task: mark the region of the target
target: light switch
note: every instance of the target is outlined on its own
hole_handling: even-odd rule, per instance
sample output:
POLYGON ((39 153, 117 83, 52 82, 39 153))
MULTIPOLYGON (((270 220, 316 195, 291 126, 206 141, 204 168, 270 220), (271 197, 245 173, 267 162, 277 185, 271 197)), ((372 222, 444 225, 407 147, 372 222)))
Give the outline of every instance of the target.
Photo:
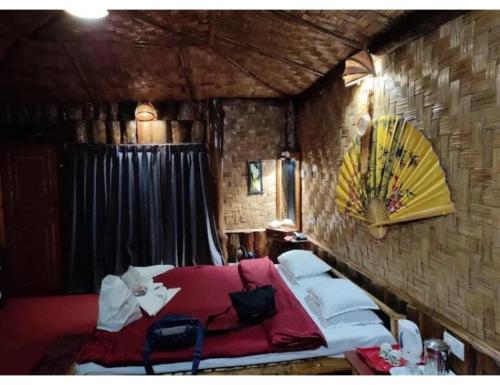
POLYGON ((444 341, 450 346, 450 350, 452 354, 453 354, 457 357, 462 361, 466 360, 465 359, 464 347, 464 343, 460 341, 456 338, 446 331, 444 331, 443 338, 444 341))

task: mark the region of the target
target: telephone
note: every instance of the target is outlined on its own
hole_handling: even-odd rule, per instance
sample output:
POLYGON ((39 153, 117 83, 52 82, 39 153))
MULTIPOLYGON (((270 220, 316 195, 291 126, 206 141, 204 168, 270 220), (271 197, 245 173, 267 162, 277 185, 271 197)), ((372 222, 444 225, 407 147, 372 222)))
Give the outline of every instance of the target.
POLYGON ((299 232, 293 232, 292 235, 293 239, 297 241, 303 241, 307 240, 307 236, 303 233, 299 232))

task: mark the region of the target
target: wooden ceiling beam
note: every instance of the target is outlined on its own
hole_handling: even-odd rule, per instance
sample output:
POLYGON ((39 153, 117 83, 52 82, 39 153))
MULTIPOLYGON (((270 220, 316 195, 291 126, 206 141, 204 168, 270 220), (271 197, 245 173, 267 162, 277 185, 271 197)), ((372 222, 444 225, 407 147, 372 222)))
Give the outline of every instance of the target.
POLYGON ((79 62, 74 56, 71 51, 68 44, 63 44, 63 48, 68 58, 81 81, 83 86, 84 87, 91 102, 95 102, 95 99, 87 78, 84 73, 79 62))
POLYGON ((389 23, 393 20, 392 19, 391 17, 386 15, 379 10, 372 10, 370 11, 369 11, 386 20, 386 22, 390 22, 389 23))
MULTIPOLYGON (((176 31, 155 21, 155 20, 145 13, 146 12, 135 10, 137 11, 127 11, 130 15, 133 20, 140 23, 149 25, 168 34, 176 36, 180 41, 178 42, 182 45, 186 44, 186 41, 200 41, 201 39, 195 36, 192 37, 184 33, 176 31)), ((202 43, 206 46, 206 41, 202 43)))
POLYGON ((240 41, 219 33, 217 33, 216 36, 221 39, 225 41, 233 44, 238 45, 246 49, 252 50, 262 55, 282 62, 286 64, 300 69, 316 76, 322 76, 326 74, 316 70, 299 63, 288 58, 275 52, 271 52, 267 50, 250 43, 240 41))
POLYGON ((270 10, 265 12, 267 12, 282 20, 296 25, 300 25, 304 27, 308 28, 314 31, 330 37, 335 39, 344 45, 357 49, 362 49, 364 48, 363 44, 348 38, 339 33, 330 30, 311 22, 300 17, 285 11, 277 10, 270 10))
MULTIPOLYGON (((28 41, 35 43, 52 44, 68 44, 75 45, 98 44, 112 44, 128 46, 142 48, 140 47, 149 48, 171 48, 180 47, 180 44, 157 43, 145 42, 134 42, 115 40, 65 40, 43 39, 39 39, 35 38, 28 41)), ((183 44, 182 46, 186 47, 193 46, 195 47, 204 46, 204 44, 183 44)))
POLYGON ((208 11, 209 13, 209 18, 208 39, 208 44, 211 48, 213 46, 215 42, 216 32, 216 19, 217 15, 215 10, 211 10, 213 11, 208 11))
POLYGON ((246 68, 240 63, 235 59, 229 55, 222 52, 215 46, 211 48, 220 56, 228 62, 252 78, 259 83, 279 94, 279 96, 288 97, 289 95, 263 80, 251 71, 246 68))
POLYGON ((55 24, 60 20, 65 17, 65 15, 64 11, 57 11, 57 13, 55 14, 33 30, 25 37, 29 39, 44 32, 55 24))
POLYGON ((5 54, 0 59, 0 69, 17 53, 21 45, 21 42, 28 41, 34 36, 36 36, 40 34, 52 26, 64 16, 63 10, 58 12, 49 17, 45 20, 38 26, 33 29, 26 35, 19 34, 11 30, 16 36, 14 41, 9 48, 5 54))
POLYGON ((415 10, 398 19, 393 26, 386 31, 379 34, 373 37, 369 45, 369 50, 376 54, 387 54, 427 33, 428 33, 449 21, 468 12, 467 10, 415 10))
POLYGON ((179 47, 178 50, 179 61, 181 66, 182 67, 188 93, 190 100, 194 100, 196 99, 196 95, 194 85, 191 78, 189 66, 187 64, 183 50, 183 47, 179 47))
POLYGON ((21 39, 16 39, 12 41, 12 42, 8 49, 7 49, 5 53, 0 59, 0 69, 2 69, 7 62, 11 59, 18 50, 21 43, 21 39))
POLYGON ((23 35, 15 31, 10 27, 8 25, 2 24, 0 26, 5 34, 9 35, 14 38, 17 39, 22 40, 26 40, 27 38, 23 35))

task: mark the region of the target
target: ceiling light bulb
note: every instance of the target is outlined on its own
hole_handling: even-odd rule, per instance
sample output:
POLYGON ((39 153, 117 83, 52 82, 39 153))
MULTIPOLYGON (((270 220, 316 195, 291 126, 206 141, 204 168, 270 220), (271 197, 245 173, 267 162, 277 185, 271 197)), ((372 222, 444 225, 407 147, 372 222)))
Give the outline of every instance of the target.
POLYGON ((108 11, 105 9, 89 7, 82 6, 84 7, 73 7, 66 10, 66 12, 67 12, 72 15, 77 17, 89 19, 97 19, 106 17, 108 15, 108 11))

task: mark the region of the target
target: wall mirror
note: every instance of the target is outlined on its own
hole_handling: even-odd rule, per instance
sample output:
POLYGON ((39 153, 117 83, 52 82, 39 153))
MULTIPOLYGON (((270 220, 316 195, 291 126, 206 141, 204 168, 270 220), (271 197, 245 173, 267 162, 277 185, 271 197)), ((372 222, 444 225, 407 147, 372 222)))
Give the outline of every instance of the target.
POLYGON ((277 217, 279 220, 290 219, 294 222, 296 229, 301 229, 301 206, 300 199, 301 195, 300 174, 300 154, 286 151, 280 154, 280 156, 277 161, 276 175, 277 179, 276 183, 277 189, 277 217))

